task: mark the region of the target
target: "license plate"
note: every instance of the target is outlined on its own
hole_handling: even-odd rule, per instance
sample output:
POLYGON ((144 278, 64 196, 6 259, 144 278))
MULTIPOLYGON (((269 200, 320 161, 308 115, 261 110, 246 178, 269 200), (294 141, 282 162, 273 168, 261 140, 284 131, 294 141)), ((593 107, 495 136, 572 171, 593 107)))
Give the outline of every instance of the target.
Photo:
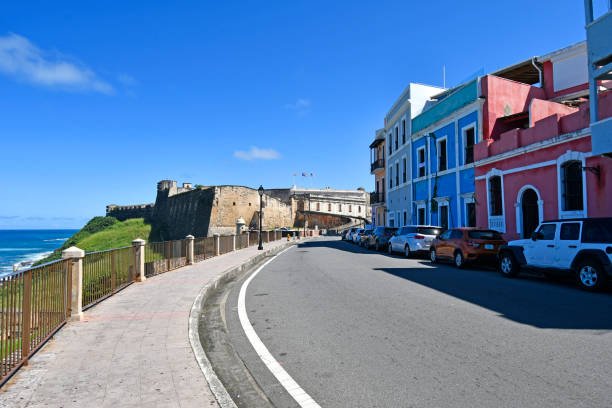
POLYGON ((486 244, 484 245, 485 249, 489 250, 493 250, 494 249, 494 245, 490 244, 486 244))

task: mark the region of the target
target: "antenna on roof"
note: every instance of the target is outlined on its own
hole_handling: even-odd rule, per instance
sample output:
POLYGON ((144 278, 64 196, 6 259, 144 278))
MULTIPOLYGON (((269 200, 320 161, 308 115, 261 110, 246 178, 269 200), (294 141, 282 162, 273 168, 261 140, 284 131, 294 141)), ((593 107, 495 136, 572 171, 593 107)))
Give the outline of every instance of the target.
POLYGON ((443 88, 446 88, 445 83, 445 65, 443 65, 443 88))

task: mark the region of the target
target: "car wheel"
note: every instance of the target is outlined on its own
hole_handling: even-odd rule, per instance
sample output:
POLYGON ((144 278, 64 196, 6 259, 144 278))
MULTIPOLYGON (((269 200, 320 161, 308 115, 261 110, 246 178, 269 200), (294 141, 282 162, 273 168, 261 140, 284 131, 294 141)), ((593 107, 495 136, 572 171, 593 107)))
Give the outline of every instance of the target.
POLYGON ((391 243, 388 243, 387 246, 387 250, 389 254, 393 254, 393 251, 391 243))
POLYGON ((454 263, 456 267, 460 269, 463 268, 465 263, 464 258, 461 252, 462 251, 456 251, 454 255, 454 263))
POLYGON ((519 271, 517 263, 513 255, 509 253, 505 253, 501 255, 499 263, 499 272, 504 276, 509 277, 513 277, 517 275, 519 271))
POLYGON ((405 248, 405 257, 407 258, 411 258, 412 255, 410 249, 409 245, 406 245, 405 248))
POLYGON ((588 259, 579 264, 577 274, 579 286, 585 290, 594 292, 602 290, 606 284, 606 278, 601 266, 596 260, 588 259))
POLYGON ((433 263, 437 263, 437 255, 434 247, 430 251, 430 261, 433 263))

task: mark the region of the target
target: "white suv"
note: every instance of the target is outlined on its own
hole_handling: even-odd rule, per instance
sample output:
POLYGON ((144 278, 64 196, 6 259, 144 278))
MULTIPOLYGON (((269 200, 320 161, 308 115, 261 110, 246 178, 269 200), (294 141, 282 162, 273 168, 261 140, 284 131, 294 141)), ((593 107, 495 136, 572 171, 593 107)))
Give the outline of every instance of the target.
POLYGON ((500 273, 505 276, 516 276, 522 268, 542 271, 547 275, 575 275, 581 288, 591 291, 598 291, 604 289, 608 280, 612 275, 612 218, 581 218, 577 219, 554 220, 542 222, 529 239, 523 239, 509 242, 507 246, 501 246, 498 255, 500 273))
POLYGON ((390 238, 388 248, 388 253, 399 252, 404 253, 406 257, 410 257, 414 254, 419 252, 424 253, 428 253, 430 248, 431 243, 435 237, 443 232, 442 228, 435 226, 403 226, 390 238))

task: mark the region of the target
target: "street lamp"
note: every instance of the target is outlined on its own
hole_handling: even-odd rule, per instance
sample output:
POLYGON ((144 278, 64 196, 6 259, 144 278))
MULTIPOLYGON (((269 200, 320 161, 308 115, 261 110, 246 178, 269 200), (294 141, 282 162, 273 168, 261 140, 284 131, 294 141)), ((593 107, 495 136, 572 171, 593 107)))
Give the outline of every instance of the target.
POLYGON ((262 217, 263 199, 264 189, 262 185, 259 186, 258 191, 260 197, 260 201, 259 222, 259 241, 258 250, 263 250, 262 239, 262 217))

